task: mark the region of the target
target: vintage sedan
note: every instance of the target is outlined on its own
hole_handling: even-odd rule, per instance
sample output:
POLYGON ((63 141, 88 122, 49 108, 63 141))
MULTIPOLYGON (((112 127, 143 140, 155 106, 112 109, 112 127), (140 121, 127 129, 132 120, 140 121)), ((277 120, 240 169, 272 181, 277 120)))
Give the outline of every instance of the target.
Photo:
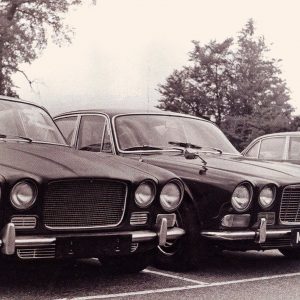
POLYGON ((46 110, 38 106, 23 101, 1 96, 0 103, 0 219, 1 232, 0 237, 0 247, 2 259, 9 256, 25 260, 88 257, 98 257, 106 271, 136 272, 142 270, 149 264, 158 245, 164 246, 169 241, 173 241, 184 234, 184 230, 177 227, 174 211, 178 208, 184 195, 184 185, 178 177, 169 171, 136 161, 105 154, 101 155, 89 152, 77 151, 67 145, 64 138, 46 110))
POLYGON ((300 257, 299 241, 300 227, 300 168, 245 158, 239 153, 215 124, 207 120, 186 115, 160 111, 148 112, 139 112, 115 110, 98 110, 94 109, 61 114, 54 119, 70 145, 77 149, 99 152, 106 152, 159 166, 172 171, 182 178, 189 190, 189 196, 177 212, 177 224, 186 230, 186 235, 181 239, 158 248, 156 264, 161 267, 171 267, 181 269, 199 266, 203 258, 217 250, 227 249, 236 250, 250 250, 278 249, 288 257, 300 257))
POLYGON ((265 160, 298 164, 300 164, 300 132, 283 132, 279 133, 274 133, 261 136, 253 140, 242 152, 243 155, 250 158, 255 158, 265 160))

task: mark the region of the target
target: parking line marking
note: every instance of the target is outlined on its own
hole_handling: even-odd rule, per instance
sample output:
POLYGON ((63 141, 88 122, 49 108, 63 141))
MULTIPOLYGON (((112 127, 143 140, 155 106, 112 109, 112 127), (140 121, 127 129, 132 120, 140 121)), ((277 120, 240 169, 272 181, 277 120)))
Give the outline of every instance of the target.
POLYGON ((224 281, 212 283, 204 284, 191 285, 179 287, 165 288, 149 290, 130 292, 110 294, 106 294, 89 296, 55 299, 58 300, 95 300, 99 299, 118 298, 133 296, 144 295, 156 293, 172 292, 186 290, 200 289, 203 288, 219 286, 242 283, 259 281, 263 280, 267 280, 281 278, 285 277, 286 278, 291 277, 300 276, 300 272, 295 273, 290 273, 274 275, 266 276, 251 278, 236 280, 228 281, 224 281))
POLYGON ((200 285, 202 285, 209 284, 209 283, 196 280, 180 276, 174 275, 168 273, 155 271, 146 269, 146 270, 141 271, 144 273, 148 273, 171 278, 185 281, 193 283, 200 285))

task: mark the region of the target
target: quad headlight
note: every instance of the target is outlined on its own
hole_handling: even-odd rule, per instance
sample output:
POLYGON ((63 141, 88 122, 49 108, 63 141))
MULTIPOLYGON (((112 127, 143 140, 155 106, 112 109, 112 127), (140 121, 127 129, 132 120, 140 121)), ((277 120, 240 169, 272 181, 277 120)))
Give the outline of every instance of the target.
POLYGON ((151 181, 144 181, 138 186, 135 192, 135 201, 138 206, 142 208, 148 207, 151 204, 155 197, 156 192, 156 188, 155 184, 151 181))
POLYGON ((29 181, 21 181, 17 183, 16 183, 12 189, 11 192, 10 196, 10 200, 13 206, 18 209, 27 209, 29 208, 35 203, 37 195, 37 188, 35 184, 33 182, 29 181))
POLYGON ((232 195, 231 200, 232 205, 236 211, 241 212, 242 212, 246 211, 249 207, 250 206, 253 194, 253 190, 252 186, 248 183, 242 183, 236 187, 232 195))
POLYGON ((180 181, 175 180, 168 183, 163 187, 161 192, 160 195, 160 201, 162 208, 168 212, 176 210, 179 206, 182 200, 183 196, 183 187, 180 181))
POLYGON ((265 208, 269 208, 273 203, 275 198, 276 193, 276 189, 275 186, 265 186, 261 191, 259 195, 258 201, 261 207, 265 209, 265 208))

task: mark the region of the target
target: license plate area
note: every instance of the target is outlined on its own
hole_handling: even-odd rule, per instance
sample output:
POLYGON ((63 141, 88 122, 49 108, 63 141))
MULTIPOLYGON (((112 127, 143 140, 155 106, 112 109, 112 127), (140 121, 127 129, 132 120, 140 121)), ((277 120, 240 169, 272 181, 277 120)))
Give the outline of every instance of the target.
POLYGON ((125 254, 130 254, 131 240, 132 240, 130 235, 117 236, 119 237, 106 236, 78 237, 58 237, 56 240, 56 258, 71 257, 96 257, 104 255, 115 255, 120 253, 125 254))
POLYGON ((295 247, 300 247, 300 229, 296 229, 292 230, 291 234, 291 238, 292 246, 295 247))

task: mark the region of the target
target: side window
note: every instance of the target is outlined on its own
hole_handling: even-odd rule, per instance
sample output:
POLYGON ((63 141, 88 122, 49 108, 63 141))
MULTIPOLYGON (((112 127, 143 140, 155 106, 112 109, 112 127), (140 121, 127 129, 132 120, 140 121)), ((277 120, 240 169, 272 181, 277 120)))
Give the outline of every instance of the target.
POLYGON ((300 160, 300 137, 290 137, 289 149, 288 154, 288 159, 293 160, 300 160))
POLYGON ((278 160, 283 159, 283 155, 285 146, 285 141, 286 141, 285 137, 278 137, 274 138, 269 138, 262 140, 260 149, 259 158, 264 159, 271 159, 278 160))
POLYGON ((55 120, 55 122, 61 131, 66 140, 69 145, 71 144, 72 140, 76 125, 77 117, 78 116, 71 116, 73 117, 68 117, 62 118, 55 120))
POLYGON ((106 120, 104 117, 96 115, 85 115, 87 116, 82 116, 79 129, 77 149, 82 150, 98 152, 102 151, 102 149, 104 142, 104 132, 106 125, 106 120))
POLYGON ((247 157, 257 158, 258 156, 260 142, 259 141, 257 142, 249 149, 245 155, 247 157))

